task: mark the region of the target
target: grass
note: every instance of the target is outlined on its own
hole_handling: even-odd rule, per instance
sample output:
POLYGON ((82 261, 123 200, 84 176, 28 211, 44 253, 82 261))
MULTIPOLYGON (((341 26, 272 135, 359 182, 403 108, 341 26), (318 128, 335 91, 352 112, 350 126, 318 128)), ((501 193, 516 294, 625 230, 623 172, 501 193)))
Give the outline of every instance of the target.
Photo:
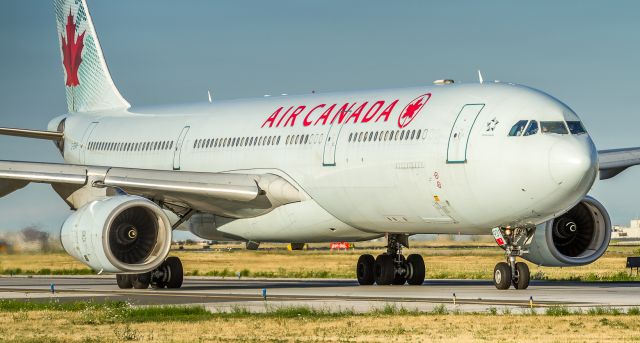
MULTIPOLYGON (((355 264, 360 254, 369 253, 376 255, 382 252, 382 248, 374 245, 370 249, 333 252, 316 250, 302 251, 271 250, 270 248, 256 251, 221 249, 208 251, 182 250, 171 252, 182 259, 186 276, 195 276, 286 278, 355 278, 355 264)), ((494 264, 503 259, 502 250, 494 246, 483 244, 473 247, 460 248, 453 246, 442 246, 437 242, 430 242, 428 247, 423 245, 405 251, 405 253, 419 253, 424 256, 427 267, 427 279, 491 279, 494 264)), ((625 267, 626 257, 640 254, 636 247, 611 246, 602 258, 592 264, 586 266, 561 268, 541 267, 529 264, 533 279, 542 280, 561 280, 594 282, 601 281, 640 281, 640 277, 636 275, 631 276, 625 267)), ((0 274, 9 275, 85 275, 95 273, 63 252, 43 254, 3 255, 0 261, 0 274)))
POLYGON ((350 310, 335 312, 307 307, 271 307, 264 313, 253 313, 245 308, 237 307, 223 313, 212 313, 198 306, 133 307, 125 302, 110 302, 104 303, 82 302, 65 303, 4 300, 0 302, 0 336, 4 342, 104 342, 139 341, 155 342, 232 341, 267 342, 331 341, 364 341, 368 342, 405 341, 455 342, 466 341, 503 341, 505 332, 527 333, 509 336, 509 342, 629 341, 640 340, 640 308, 631 308, 625 312, 615 308, 597 308, 579 313, 563 307, 552 307, 536 315, 513 315, 497 310, 480 313, 464 313, 448 310, 443 304, 426 313, 408 309, 392 304, 360 315, 350 310))

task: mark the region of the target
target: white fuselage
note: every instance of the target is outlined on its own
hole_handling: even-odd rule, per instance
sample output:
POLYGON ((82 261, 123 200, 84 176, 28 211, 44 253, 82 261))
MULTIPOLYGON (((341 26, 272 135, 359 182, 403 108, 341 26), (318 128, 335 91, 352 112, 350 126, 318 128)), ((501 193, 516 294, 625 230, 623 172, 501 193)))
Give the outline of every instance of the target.
MULTIPOLYGON (((557 134, 540 132, 529 136, 508 136, 512 126, 520 120, 553 121, 579 121, 575 113, 553 97, 523 86, 496 83, 491 84, 447 85, 377 91, 273 97, 250 100, 219 101, 192 106, 141 109, 129 112, 99 113, 66 116, 64 158, 69 163, 169 170, 208 172, 270 172, 284 177, 306 194, 308 200, 283 206, 264 216, 233 221, 220 229, 244 238, 265 241, 318 241, 337 239, 364 239, 387 233, 439 233, 490 234, 491 227, 533 225, 547 220, 572 207, 585 196, 595 179, 597 168, 596 150, 588 134, 557 134)), ((60 117, 49 125, 58 126, 60 117)))

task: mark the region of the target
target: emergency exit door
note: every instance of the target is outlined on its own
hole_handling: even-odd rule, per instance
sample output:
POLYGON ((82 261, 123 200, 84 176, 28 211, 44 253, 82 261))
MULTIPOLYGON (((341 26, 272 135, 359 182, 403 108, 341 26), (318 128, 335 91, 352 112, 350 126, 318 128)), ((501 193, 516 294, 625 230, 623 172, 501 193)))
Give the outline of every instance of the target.
POLYGON ((176 142, 175 148, 174 149, 173 166, 173 170, 180 170, 180 162, 182 146, 185 138, 190 128, 190 126, 185 126, 182 130, 176 142))
POLYGON ((324 147, 323 158, 323 166, 335 166, 336 164, 335 156, 337 147, 338 139, 343 126, 341 123, 336 122, 330 126, 325 143, 324 147))
POLYGON ((485 105, 483 104, 466 104, 460 111, 452 128, 448 142, 447 163, 466 163, 467 159, 467 149, 471 132, 477 117, 485 105))

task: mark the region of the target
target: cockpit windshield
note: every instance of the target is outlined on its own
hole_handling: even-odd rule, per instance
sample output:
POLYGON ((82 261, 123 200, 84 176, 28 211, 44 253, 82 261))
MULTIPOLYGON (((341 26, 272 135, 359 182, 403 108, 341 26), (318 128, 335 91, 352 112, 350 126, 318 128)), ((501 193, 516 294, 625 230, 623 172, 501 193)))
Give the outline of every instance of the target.
POLYGON ((509 136, 520 136, 523 132, 525 128, 528 121, 526 120, 520 120, 512 127, 509 133, 509 136))
POLYGON ((557 134, 568 134, 568 131, 566 126, 564 122, 562 121, 542 121, 540 122, 541 128, 541 132, 544 134, 548 134, 552 133, 557 134))
POLYGON ((531 121, 530 121, 528 126, 525 132, 524 131, 524 136, 528 136, 536 134, 538 131, 538 122, 534 120, 533 120, 531 121))
POLYGON ((567 125, 571 134, 577 135, 586 133, 586 131, 584 127, 580 121, 567 121, 567 125))
POLYGON ((520 120, 513 125, 509 132, 508 136, 529 136, 537 134, 539 131, 543 134, 567 134, 571 133, 573 135, 586 134, 586 130, 580 121, 567 121, 566 123, 563 121, 541 121, 539 122, 535 120, 520 120))

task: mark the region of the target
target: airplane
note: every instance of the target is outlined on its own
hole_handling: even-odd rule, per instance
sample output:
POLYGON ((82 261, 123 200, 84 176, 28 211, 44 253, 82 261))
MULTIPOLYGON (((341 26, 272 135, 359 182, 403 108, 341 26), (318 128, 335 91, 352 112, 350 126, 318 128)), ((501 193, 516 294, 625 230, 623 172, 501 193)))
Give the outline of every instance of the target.
POLYGON ((168 255, 174 230, 185 228, 201 238, 215 240, 241 240, 254 250, 262 242, 284 242, 296 247, 309 242, 362 241, 385 237, 388 250, 375 257, 366 253, 359 258, 355 269, 359 285, 423 285, 426 266, 421 254, 403 255, 413 234, 439 234, 492 235, 505 253, 505 261, 496 264, 492 278, 497 289, 527 289, 530 279, 529 268, 518 257, 540 266, 583 266, 598 260, 608 247, 612 225, 605 206, 587 194, 597 178, 608 179, 640 162, 640 147, 598 151, 575 111, 545 92, 522 85, 502 82, 456 83, 452 80, 437 80, 433 84, 417 87, 207 102, 183 106, 132 107, 118 90, 111 77, 85 0, 54 0, 64 74, 68 112, 49 121, 47 130, 0 128, 0 134, 53 141, 66 163, 57 164, 28 161, 0 161, 0 197, 34 183, 48 183, 74 211, 63 223, 60 234, 63 247, 70 255, 99 273, 114 273, 119 288, 180 288, 184 279, 181 259, 168 255))

